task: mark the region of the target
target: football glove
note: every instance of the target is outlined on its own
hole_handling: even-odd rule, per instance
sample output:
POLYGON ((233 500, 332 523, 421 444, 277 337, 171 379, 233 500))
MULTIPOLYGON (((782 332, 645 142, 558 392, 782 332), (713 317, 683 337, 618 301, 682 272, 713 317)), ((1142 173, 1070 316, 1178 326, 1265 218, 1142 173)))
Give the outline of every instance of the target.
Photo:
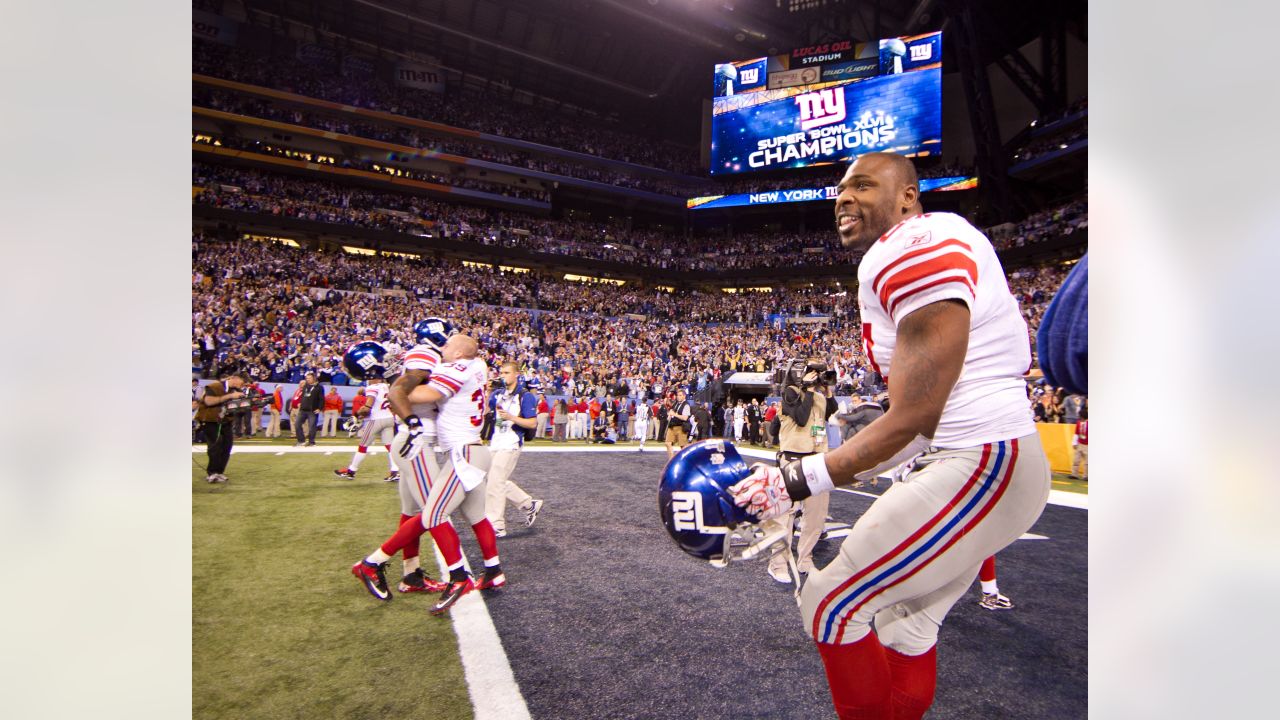
POLYGON ((772 467, 758 462, 751 466, 753 473, 728 489, 738 507, 742 507, 762 521, 778 517, 788 513, 794 506, 793 500, 788 491, 788 479, 794 488, 798 482, 804 488, 804 481, 799 462, 787 462, 778 467, 772 467))
POLYGON ((410 415, 403 420, 408 432, 407 440, 400 449, 400 456, 407 459, 413 459, 424 450, 429 442, 420 418, 415 415, 410 415))

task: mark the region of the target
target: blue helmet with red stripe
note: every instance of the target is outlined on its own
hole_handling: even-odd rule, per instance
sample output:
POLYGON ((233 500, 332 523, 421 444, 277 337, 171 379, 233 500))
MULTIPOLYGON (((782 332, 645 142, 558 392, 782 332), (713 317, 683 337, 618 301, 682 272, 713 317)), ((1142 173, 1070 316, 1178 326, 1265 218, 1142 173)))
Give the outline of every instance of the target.
POLYGON ((660 515, 667 532, 685 553, 707 560, 727 562, 730 556, 729 543, 731 532, 737 526, 750 526, 758 521, 744 509, 735 505, 728 488, 749 476, 752 472, 732 443, 721 439, 709 439, 690 444, 675 455, 665 468, 660 484, 658 498, 660 515))
POLYGON ((350 376, 359 380, 366 380, 377 377, 385 377, 391 361, 390 354, 386 347, 374 341, 362 341, 349 348, 343 357, 343 365, 350 376))
POLYGON ((430 317, 415 324, 413 329, 418 343, 430 345, 438 351, 442 350, 449 337, 455 333, 455 329, 451 323, 439 317, 430 317))

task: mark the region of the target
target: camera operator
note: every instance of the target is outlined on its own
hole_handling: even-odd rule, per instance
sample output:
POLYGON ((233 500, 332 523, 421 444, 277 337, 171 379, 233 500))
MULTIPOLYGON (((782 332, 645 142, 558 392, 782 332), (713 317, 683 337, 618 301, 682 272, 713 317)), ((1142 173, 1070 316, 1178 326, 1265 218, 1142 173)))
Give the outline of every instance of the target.
POLYGON ((244 373, 226 373, 222 380, 211 383, 205 387, 196 412, 196 419, 200 424, 207 443, 208 464, 206 481, 210 483, 226 483, 227 477, 223 474, 229 459, 233 443, 233 424, 236 416, 226 414, 222 405, 245 397, 245 393, 239 390, 246 385, 248 378, 244 373))
MULTIPOLYGON (((797 461, 802 457, 828 452, 827 420, 836 411, 836 404, 830 392, 836 375, 821 358, 810 358, 806 360, 792 360, 785 366, 776 370, 774 380, 782 396, 778 433, 778 462, 797 461)), ((797 571, 806 574, 813 569, 812 552, 824 529, 829 503, 829 492, 810 497, 800 504, 802 512, 800 538, 797 549, 797 571)), ((778 582, 787 583, 791 581, 788 566, 787 551, 774 553, 768 565, 768 574, 778 582)), ((762 524, 767 533, 777 527, 785 528, 785 537, 789 546, 795 514, 789 514, 762 524), (778 523, 771 528, 768 523, 778 523)))

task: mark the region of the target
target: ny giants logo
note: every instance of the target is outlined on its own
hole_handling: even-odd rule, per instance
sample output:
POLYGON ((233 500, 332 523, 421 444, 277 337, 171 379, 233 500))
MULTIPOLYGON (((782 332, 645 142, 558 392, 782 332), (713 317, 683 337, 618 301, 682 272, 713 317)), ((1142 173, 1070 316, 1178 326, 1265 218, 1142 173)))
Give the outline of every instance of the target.
POLYGON ((691 491, 678 491, 672 493, 672 518, 674 527, 677 532, 692 531, 707 534, 724 534, 728 529, 724 527, 707 527, 704 522, 701 493, 691 491))
POLYGON ((931 59, 933 46, 930 44, 922 44, 920 45, 914 45, 910 47, 910 61, 922 61, 931 59))
POLYGON ((745 85, 758 83, 760 68, 745 69, 741 73, 739 79, 740 84, 745 85))
POLYGON ((813 128, 843 121, 846 117, 845 98, 841 88, 828 88, 805 94, 796 96, 795 100, 800 110, 801 130, 807 131, 813 128))

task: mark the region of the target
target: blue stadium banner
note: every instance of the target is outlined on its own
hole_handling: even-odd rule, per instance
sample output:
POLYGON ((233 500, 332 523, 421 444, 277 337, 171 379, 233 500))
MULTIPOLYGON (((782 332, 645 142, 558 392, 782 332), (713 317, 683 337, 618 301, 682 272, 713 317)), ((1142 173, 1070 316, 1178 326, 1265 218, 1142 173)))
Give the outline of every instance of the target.
MULTIPOLYGON (((907 155, 938 153, 941 146, 941 67, 876 77, 756 103, 713 116, 711 174, 719 174, 802 167, 844 161, 872 151, 892 151, 907 155)), ((748 97, 765 97, 758 93, 748 97)))
MULTIPOLYGON (((835 185, 822 188, 816 188, 777 190, 722 196, 709 196, 687 199, 687 209, 709 209, 744 206, 754 206, 797 202, 834 201, 837 195, 835 185)), ((955 176, 953 177, 927 178, 919 180, 919 187, 921 192, 961 190, 975 188, 977 184, 977 177, 955 176)))

